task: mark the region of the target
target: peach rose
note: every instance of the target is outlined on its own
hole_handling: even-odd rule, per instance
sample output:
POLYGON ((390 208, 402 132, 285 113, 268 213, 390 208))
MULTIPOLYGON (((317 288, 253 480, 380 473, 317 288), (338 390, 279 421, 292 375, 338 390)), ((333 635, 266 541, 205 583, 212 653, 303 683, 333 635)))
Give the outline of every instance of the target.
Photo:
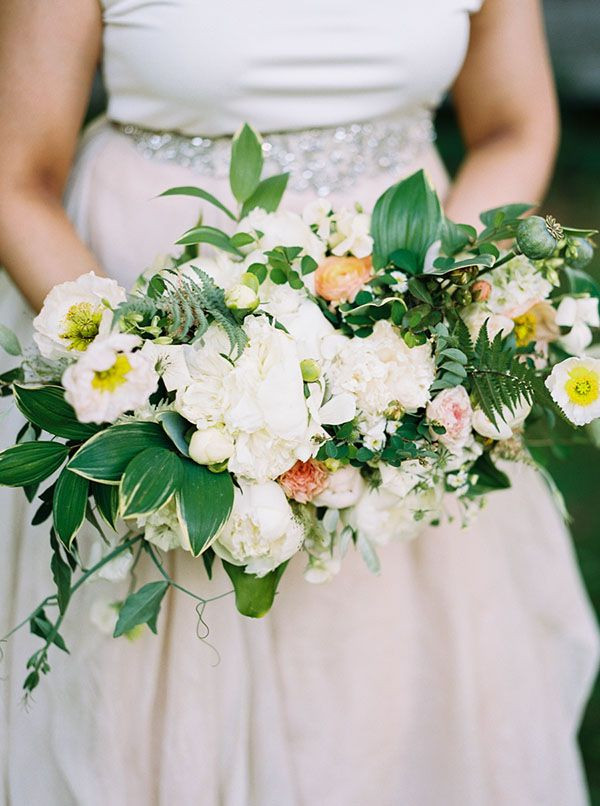
POLYGON ((282 474, 278 480, 287 497, 301 503, 307 503, 322 492, 327 487, 329 473, 324 463, 314 459, 310 459, 305 462, 298 460, 291 469, 282 474))
POLYGON ((315 287, 316 293, 326 300, 333 302, 352 302, 357 294, 371 278, 373 274, 371 258, 341 257, 330 256, 324 259, 315 271, 315 287))
POLYGON ((491 293, 491 284, 485 280, 478 280, 472 284, 470 288, 474 302, 480 302, 487 300, 491 293))
POLYGON ((464 447, 471 433, 473 411, 469 397, 464 387, 459 386, 442 390, 426 407, 428 421, 441 424, 446 430, 444 434, 438 435, 432 432, 433 436, 451 452, 457 454, 464 447))

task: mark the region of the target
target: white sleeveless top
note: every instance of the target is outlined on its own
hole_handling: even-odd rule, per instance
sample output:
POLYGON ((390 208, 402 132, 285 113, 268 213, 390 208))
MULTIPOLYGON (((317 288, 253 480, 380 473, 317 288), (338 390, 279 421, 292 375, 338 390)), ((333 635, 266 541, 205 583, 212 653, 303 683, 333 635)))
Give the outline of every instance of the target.
POLYGON ((392 115, 405 115, 420 107, 435 108, 462 65, 468 44, 469 13, 478 10, 483 0, 270 0, 221 0, 215 3, 198 0, 102 0, 104 24, 104 76, 109 95, 108 118, 156 130, 211 136, 233 133, 243 120, 251 121, 262 133, 338 125, 392 115))

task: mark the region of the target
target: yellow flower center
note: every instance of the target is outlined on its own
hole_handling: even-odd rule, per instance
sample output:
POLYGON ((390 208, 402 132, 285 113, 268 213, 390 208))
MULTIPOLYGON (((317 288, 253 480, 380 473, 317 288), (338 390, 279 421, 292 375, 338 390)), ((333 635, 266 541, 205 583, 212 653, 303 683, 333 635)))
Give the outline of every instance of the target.
POLYGON ((515 324, 514 331, 518 347, 527 346, 530 342, 534 341, 536 336, 537 316, 531 311, 529 311, 513 320, 515 324))
POLYGON ((120 353, 116 358, 115 363, 109 369, 101 371, 95 371, 92 381, 93 388, 103 392, 113 393, 121 384, 125 383, 127 374, 131 371, 132 367, 127 357, 120 353))
POLYGON ((89 302, 83 302, 72 305, 69 309, 64 320, 64 330, 60 335, 61 338, 67 341, 69 350, 85 351, 98 334, 102 315, 102 307, 94 308, 89 302))
POLYGON ((581 406, 588 406, 598 400, 599 394, 599 378, 597 373, 584 366, 580 366, 573 369, 569 372, 569 379, 565 385, 565 390, 572 403, 581 406))

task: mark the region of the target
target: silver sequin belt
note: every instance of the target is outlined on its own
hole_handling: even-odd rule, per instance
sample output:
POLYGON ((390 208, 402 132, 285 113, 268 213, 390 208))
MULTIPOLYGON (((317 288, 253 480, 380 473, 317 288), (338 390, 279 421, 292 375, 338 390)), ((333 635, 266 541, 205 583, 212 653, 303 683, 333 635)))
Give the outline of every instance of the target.
MULTIPOLYGON (((365 123, 356 123, 328 128, 316 128, 284 133, 267 134, 262 143, 265 163, 265 175, 290 172, 289 188, 295 192, 312 191, 323 197, 335 192, 350 190, 360 178, 384 173, 393 178, 402 174, 435 139, 431 113, 425 109, 407 116, 380 119, 365 123)), ((188 136, 172 132, 156 132, 132 124, 112 123, 118 130, 132 140, 137 150, 146 158, 163 161, 172 161, 202 175, 220 178, 228 177, 231 140, 229 136, 216 137, 188 136)))

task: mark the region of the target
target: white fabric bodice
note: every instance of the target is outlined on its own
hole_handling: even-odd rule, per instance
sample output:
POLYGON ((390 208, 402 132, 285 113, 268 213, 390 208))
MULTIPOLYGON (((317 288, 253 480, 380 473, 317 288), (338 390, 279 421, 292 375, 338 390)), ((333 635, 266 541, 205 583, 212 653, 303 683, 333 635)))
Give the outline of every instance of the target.
POLYGON ((436 107, 461 67, 468 43, 469 13, 479 9, 483 0, 329 0, 223 0, 211 4, 200 0, 102 0, 104 23, 104 76, 109 95, 108 118, 156 130, 213 136, 233 133, 243 121, 249 121, 264 133, 335 125, 412 112, 415 108, 436 107))

